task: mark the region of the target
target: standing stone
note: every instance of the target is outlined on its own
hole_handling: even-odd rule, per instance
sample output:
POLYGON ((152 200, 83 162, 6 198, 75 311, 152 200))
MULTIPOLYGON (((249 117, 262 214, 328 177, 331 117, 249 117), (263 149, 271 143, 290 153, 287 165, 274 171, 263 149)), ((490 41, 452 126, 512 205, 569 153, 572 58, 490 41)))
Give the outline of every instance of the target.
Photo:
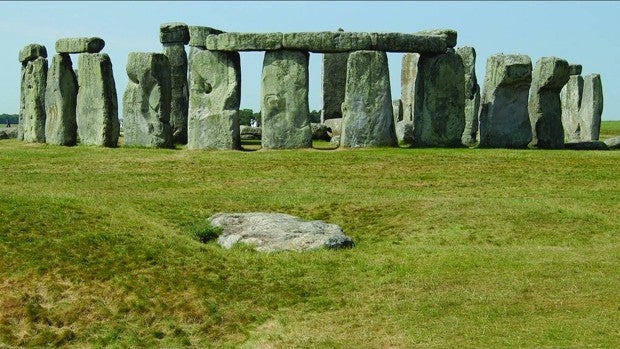
POLYGON ((562 124, 562 117, 560 97, 560 91, 569 79, 569 66, 568 61, 554 57, 542 57, 536 64, 532 76, 532 83, 529 96, 528 108, 532 131, 532 140, 528 146, 533 147, 547 149, 558 149, 563 148, 564 142, 564 132, 562 124))
POLYGON ((413 145, 425 147, 462 147, 461 140, 465 125, 464 113, 465 77, 463 63, 461 57, 455 53, 449 52, 444 54, 421 54, 418 63, 417 81, 415 85, 414 108, 414 136, 413 145))
POLYGON ((78 60, 78 81, 79 87, 77 101, 76 117, 78 128, 78 135, 82 144, 110 147, 117 147, 120 128, 118 116, 118 103, 111 61, 108 55, 104 53, 81 53, 78 60))
MULTIPOLYGON (((322 92, 323 104, 321 116, 321 123, 329 119, 342 118, 342 112, 341 107, 344 100, 346 81, 346 71, 349 54, 347 51, 343 53, 323 53, 322 78, 322 92)), ((339 28, 338 31, 343 33, 343 29, 339 28)))
POLYGON ((402 58, 401 77, 401 91, 402 117, 397 121, 413 121, 414 105, 414 100, 417 77, 418 69, 418 63, 420 55, 417 53, 405 53, 402 58))
POLYGON ((479 118, 480 147, 519 148, 525 148, 532 139, 528 110, 528 97, 532 76, 532 66, 530 58, 525 55, 508 55, 499 54, 491 56, 487 59, 484 87, 481 98, 481 104, 479 118))
POLYGON ((579 141, 581 139, 579 123, 579 112, 583 90, 583 78, 581 75, 581 65, 570 65, 570 76, 568 81, 561 91, 560 96, 562 111, 562 123, 564 131, 564 138, 565 142, 579 141))
POLYGON ((210 51, 197 51, 189 64, 191 72, 188 129, 188 149, 240 149, 239 111, 241 92, 241 73, 239 52, 210 51))
POLYGON ((20 94, 20 111, 18 131, 18 139, 27 142, 34 142, 45 143, 45 94, 48 68, 47 53, 44 46, 36 44, 31 44, 23 48, 19 54, 19 59, 22 65, 20 94))
POLYGON ((287 51, 265 51, 262 73, 261 94, 261 103, 262 147, 266 149, 299 148, 310 148, 312 144, 312 135, 309 118, 308 89, 309 73, 308 69, 309 57, 308 51, 287 51))
POLYGON ((188 43, 190 39, 189 29, 187 25, 183 23, 165 23, 160 26, 160 42, 162 43, 164 53, 168 58, 170 66, 172 95, 170 115, 170 125, 172 129, 174 142, 183 144, 187 143, 187 125, 189 96, 188 85, 188 60, 184 45, 188 43))
POLYGON ((171 94, 170 67, 168 59, 164 54, 131 52, 128 56, 126 69, 129 79, 123 98, 123 115, 125 144, 129 146, 157 147, 166 148, 173 146, 171 129, 169 123, 171 94))
POLYGON ((343 105, 343 117, 341 135, 341 146, 346 147, 368 147, 397 146, 397 141, 393 113, 387 54, 380 51, 356 51, 351 54, 348 61, 345 97, 343 105))
POLYGON ((462 144, 468 146, 474 145, 476 141, 476 135, 478 131, 478 113, 480 101, 480 86, 478 85, 475 70, 476 53, 474 47, 459 47, 456 51, 463 61, 465 72, 465 127, 462 136, 462 144))
POLYGON ((45 137, 48 144, 71 146, 77 145, 77 137, 76 108, 78 89, 78 83, 72 66, 72 62, 69 54, 57 54, 52 59, 51 67, 48 75, 46 92, 45 96, 46 112, 45 137))
POLYGON ((591 74, 584 77, 583 91, 579 113, 579 120, 581 137, 581 141, 598 140, 599 138, 601 119, 603 108, 603 95, 601 78, 599 74, 591 74))
POLYGON ((397 99, 392 101, 392 107, 393 111, 394 121, 396 123, 401 120, 402 120, 402 103, 400 99, 397 99))

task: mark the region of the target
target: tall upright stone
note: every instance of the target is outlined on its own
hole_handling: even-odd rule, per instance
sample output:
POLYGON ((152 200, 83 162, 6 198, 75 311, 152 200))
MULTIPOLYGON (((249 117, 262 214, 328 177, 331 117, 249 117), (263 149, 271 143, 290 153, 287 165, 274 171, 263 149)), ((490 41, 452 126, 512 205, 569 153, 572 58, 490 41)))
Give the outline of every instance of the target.
POLYGON ((418 69, 418 62, 421 54, 416 53, 406 53, 403 54, 401 70, 401 92, 402 116, 403 117, 396 121, 407 121, 412 122, 414 118, 414 100, 418 69))
POLYGON ((564 132, 562 124, 562 117, 560 97, 560 91, 569 79, 569 65, 566 60, 554 57, 543 57, 537 61, 532 74, 532 82, 529 95, 528 109, 532 130, 532 140, 529 145, 531 147, 547 149, 561 149, 564 145, 564 132))
POLYGON ((579 113, 579 118, 581 137, 582 141, 598 140, 599 138, 601 119, 603 108, 603 94, 601 78, 599 74, 591 74, 584 77, 583 93, 579 113))
POLYGON ((561 91, 560 96, 562 111, 562 123, 564 131, 564 142, 578 141, 581 140, 579 122, 579 112, 583 90, 583 77, 580 75, 582 70, 581 65, 569 65, 570 76, 568 81, 561 91))
POLYGON ((477 81, 475 69, 476 53, 474 47, 459 47, 456 52, 461 58, 463 62, 465 74, 465 107, 464 111, 465 123, 465 127, 462 136, 462 144, 468 146, 474 145, 476 141, 476 135, 478 131, 478 114, 480 102, 480 87, 477 81))
POLYGON ((32 142, 45 143, 45 122, 46 118, 45 107, 45 94, 47 79, 48 66, 46 49, 43 45, 31 44, 20 50, 18 58, 21 64, 20 108, 18 132, 18 139, 27 142, 32 142))
MULTIPOLYGON (((323 53, 322 76, 322 93, 323 105, 321 115, 321 123, 328 119, 342 118, 342 112, 341 107, 344 100, 345 93, 347 61, 349 56, 349 52, 341 53, 323 53)), ((338 31, 342 32, 344 30, 339 27, 338 31)))
POLYGON ((355 51, 348 57, 345 99, 343 105, 343 116, 341 134, 341 147, 367 147, 398 146, 394 121, 387 57, 386 52, 376 51, 355 51))
POLYGON ((106 53, 80 53, 78 60, 78 91, 76 113, 76 119, 78 127, 78 134, 81 144, 111 147, 117 147, 120 129, 118 114, 118 102, 111 60, 106 53))
POLYGON ((261 103, 262 147, 268 149, 310 148, 312 144, 312 135, 309 117, 308 88, 309 74, 308 70, 309 56, 308 52, 302 51, 277 50, 275 51, 266 51, 263 64, 261 86, 261 103))
POLYGON ((240 139, 239 111, 241 92, 241 78, 240 57, 238 52, 208 51, 196 51, 190 63, 191 76, 190 81, 190 90, 187 149, 241 149, 240 139))
POLYGON ((479 147, 512 148, 525 148, 532 139, 528 110, 528 100, 529 90, 532 78, 532 66, 531 59, 525 55, 511 55, 497 54, 487 58, 484 86, 481 98, 481 103, 479 117, 479 147))
POLYGON ((55 145, 74 146, 77 142, 76 102, 77 104, 78 84, 77 79, 73 70, 72 62, 68 53, 61 53, 54 56, 48 74, 47 85, 45 97, 46 111, 45 135, 46 143, 55 145))
POLYGON ((460 56, 452 52, 441 54, 421 54, 418 63, 417 81, 415 85, 414 106, 414 134, 413 145, 421 147, 462 147, 461 140, 465 125, 464 111, 465 75, 463 63, 460 56))
POLYGON ((158 53, 130 52, 128 57, 126 70, 129 78, 128 84, 123 97, 123 113, 125 145, 134 146, 168 148, 173 146, 171 127, 169 123, 171 100, 171 82, 170 65, 166 55, 158 53))
POLYGON ((170 65, 172 95, 170 115, 170 125, 172 129, 174 142, 183 144, 187 143, 187 126, 189 97, 188 84, 188 60, 185 46, 190 40, 188 25, 181 23, 165 23, 160 25, 160 42, 162 43, 164 53, 168 58, 170 65))

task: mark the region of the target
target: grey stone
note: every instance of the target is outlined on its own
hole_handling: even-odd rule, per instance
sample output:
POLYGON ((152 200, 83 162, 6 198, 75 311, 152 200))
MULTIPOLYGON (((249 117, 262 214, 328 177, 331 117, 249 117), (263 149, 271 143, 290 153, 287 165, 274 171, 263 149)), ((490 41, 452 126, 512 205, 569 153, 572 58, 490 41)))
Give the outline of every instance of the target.
POLYGON ((363 49, 367 50, 372 48, 371 35, 368 33, 336 31, 330 32, 307 32, 287 33, 283 34, 282 43, 282 48, 285 49, 325 53, 345 52, 363 49))
POLYGON ((60 39, 56 41, 55 48, 57 53, 97 53, 101 51, 105 46, 105 42, 103 39, 96 37, 82 37, 78 38, 66 38, 60 39))
POLYGON ((82 144, 110 147, 117 147, 120 130, 118 115, 118 102, 111 60, 106 53, 81 53, 78 59, 78 81, 79 87, 77 100, 76 117, 78 128, 78 136, 82 144))
POLYGON ((189 111, 188 124, 188 149, 240 149, 239 112, 239 107, 241 96, 241 73, 239 52, 207 51, 196 52, 191 61, 192 66, 191 70, 189 111))
POLYGON ((202 47, 206 49, 206 40, 209 35, 215 35, 224 33, 223 31, 209 27, 203 26, 188 26, 189 34, 189 46, 202 47))
POLYGON ((255 127, 244 125, 240 125, 240 135, 242 140, 260 140, 262 136, 262 128, 260 127, 255 127))
POLYGON ((238 243, 254 246, 257 251, 262 252, 291 251, 309 251, 327 248, 327 249, 346 248, 353 247, 354 243, 352 239, 344 234, 339 226, 316 220, 312 221, 303 220, 298 217, 279 213, 220 213, 209 218, 210 223, 214 226, 224 228, 218 239, 218 244, 227 249, 238 243))
POLYGON ((22 71, 21 94, 21 107, 19 125, 20 128, 18 138, 26 142, 32 142, 45 143, 45 123, 46 119, 45 106, 45 95, 48 66, 47 58, 39 57, 34 60, 28 61, 22 71))
POLYGON ((169 23, 164 23, 160 25, 160 41, 162 44, 171 43, 175 43, 188 44, 190 37, 188 26, 184 23, 176 22, 169 23))
POLYGON ((596 140, 591 140, 587 141, 573 141, 565 143, 564 146, 565 149, 576 150, 609 150, 608 145, 604 142, 596 140))
POLYGON ((330 134, 331 132, 329 128, 325 124, 319 123, 311 123, 312 137, 313 140, 320 140, 329 141, 331 138, 330 134))
POLYGON ((543 57, 537 61, 532 74, 532 83, 529 96, 528 109, 532 130, 532 140, 529 145, 531 147, 547 149, 561 149, 564 145, 564 132, 562 124, 562 117, 560 95, 560 91, 569 79, 569 66, 566 60, 553 57, 543 57))
POLYGON ((395 124, 403 119, 402 104, 401 99, 397 99, 392 101, 392 107, 394 119, 395 124))
POLYGON ((465 74, 465 108, 464 112, 465 120, 465 127, 462 136, 462 144, 466 146, 473 146, 476 142, 476 135, 478 131, 478 114, 480 102, 480 87, 478 84, 475 70, 476 54, 474 47, 459 47, 456 52, 461 58, 463 62, 465 74))
POLYGON ((413 121, 414 105, 414 100, 418 71, 418 62, 421 54, 416 53, 407 53, 403 55, 401 71, 401 92, 402 114, 402 118, 398 121, 413 121))
POLYGON ((398 142, 400 146, 412 146, 414 143, 414 123, 411 121, 398 121, 396 124, 396 134, 398 142))
POLYGON ((386 53, 377 51, 357 51, 350 54, 348 62, 345 100, 343 104, 343 117, 341 133, 341 147, 368 147, 397 146, 397 141, 393 114, 391 93, 386 53))
POLYGON ((341 108, 344 100, 346 81, 346 70, 349 53, 327 53, 323 54, 322 77, 322 93, 323 105, 321 117, 323 122, 326 120, 336 118, 342 118, 342 112, 341 108))
POLYGON ((331 138, 330 143, 331 144, 339 146, 341 141, 341 136, 339 135, 335 135, 331 138))
POLYGON ((208 35, 206 42, 206 47, 208 50, 231 51, 261 51, 278 50, 282 49, 282 33, 240 33, 230 32, 216 35, 208 35))
POLYGON ((488 57, 486 65, 486 72, 483 93, 482 91, 479 122, 480 147, 517 148, 525 148, 532 139, 528 110, 528 98, 532 75, 532 66, 530 58, 525 55, 508 55, 499 54, 488 57))
POLYGON ((262 145, 263 149, 304 148, 310 148, 312 144, 312 134, 309 119, 308 90, 309 73, 308 69, 309 53, 300 51, 269 51, 265 52, 262 73, 261 93, 262 145))
POLYGON ((581 75, 582 71, 582 65, 576 64, 570 64, 569 67, 569 75, 581 75))
POLYGON ((601 119, 603 108, 603 95, 601 78, 599 74, 591 74, 584 77, 583 91, 579 113, 580 136, 582 141, 593 140, 598 140, 599 138, 601 119))
POLYGON ((329 119, 324 121, 323 124, 327 126, 331 131, 332 135, 332 139, 333 141, 333 137, 338 136, 341 134, 342 122, 342 118, 336 118, 334 119, 329 119))
POLYGON ((46 111, 45 137, 48 144, 71 146, 75 145, 77 141, 76 107, 78 90, 78 82, 73 70, 71 58, 68 54, 57 54, 52 59, 51 67, 48 72, 47 85, 45 97, 46 111))
POLYGON ((462 146, 461 140, 465 125, 464 113, 465 79, 464 67, 461 57, 455 53, 434 54, 421 54, 418 63, 418 69, 414 100, 414 134, 413 145, 421 147, 458 147, 462 146))
POLYGON ((172 129, 174 142, 183 144, 187 144, 187 133, 188 113, 189 101, 188 78, 188 58, 183 44, 179 43, 163 43, 163 49, 164 53, 168 58, 170 67, 171 81, 171 93, 170 126, 172 129))
POLYGON ((446 39, 445 40, 447 47, 452 48, 456 47, 457 43, 457 33, 455 30, 451 29, 432 29, 430 30, 425 30, 416 32, 416 34, 421 35, 435 35, 442 36, 446 39))
POLYGON ((123 96, 123 113, 125 145, 147 147, 168 148, 173 146, 172 133, 169 123, 171 98, 171 84, 170 65, 167 56, 159 53, 131 52, 128 56, 126 69, 128 77, 128 84, 123 96))
POLYGON ((18 60, 24 67, 27 62, 32 61, 40 57, 47 58, 47 51, 45 46, 38 44, 30 44, 25 46, 22 50, 19 51, 18 60))
POLYGON ((577 141, 581 139, 580 133, 579 116, 579 112, 583 90, 583 77, 576 75, 571 75, 568 81, 561 91, 560 96, 562 111, 562 122, 564 133, 564 138, 565 142, 573 141, 577 141))
POLYGON ((620 149, 620 135, 618 136, 607 139, 604 141, 608 148, 611 149, 620 149))
POLYGON ((373 44, 371 50, 390 52, 406 52, 429 53, 445 53, 448 46, 447 37, 443 35, 426 34, 384 33, 370 33, 373 44))
POLYGON ((18 127, 13 127, 9 128, 5 128, 4 130, 0 131, 0 139, 16 139, 18 135, 18 127))

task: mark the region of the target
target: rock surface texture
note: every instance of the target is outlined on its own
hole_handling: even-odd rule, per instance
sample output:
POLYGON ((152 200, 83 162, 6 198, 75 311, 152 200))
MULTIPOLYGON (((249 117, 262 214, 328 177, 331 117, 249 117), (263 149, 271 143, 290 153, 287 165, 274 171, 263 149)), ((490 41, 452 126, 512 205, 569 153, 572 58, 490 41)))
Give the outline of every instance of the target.
POLYGON ((188 77, 188 60, 185 45, 190 41, 190 33, 187 25, 183 23, 178 23, 165 23, 160 26, 160 41, 163 46, 163 52, 168 58, 170 67, 171 83, 171 92, 170 125, 172 129, 174 142, 182 144, 187 144, 188 103, 189 105, 188 77))
POLYGON ((208 218, 212 225, 223 228, 223 232, 218 239, 218 243, 227 250, 238 243, 253 245, 257 251, 264 252, 289 251, 308 251, 326 248, 331 249, 353 247, 354 243, 352 239, 344 234, 339 226, 321 221, 306 221, 290 215, 278 213, 221 213, 208 218))
POLYGON ((571 74, 568 81, 561 91, 560 96, 562 111, 562 123, 564 131, 564 138, 565 142, 576 141, 580 140, 579 112, 583 90, 583 77, 579 75, 581 71, 581 65, 578 70, 575 65, 571 65, 569 68, 571 74))
POLYGON ((96 37, 84 37, 80 38, 66 38, 60 39, 56 41, 55 48, 57 53, 99 53, 103 49, 105 45, 105 41, 103 39, 96 37))
POLYGON ((346 70, 349 53, 323 53, 322 78, 322 91, 323 105, 321 117, 323 121, 328 119, 339 118, 343 117, 341 108, 344 100, 346 82, 346 70))
POLYGON ((598 140, 599 138, 601 119, 603 108, 603 95, 601 78, 599 74, 591 74, 584 77, 584 82, 583 91, 579 113, 580 135, 581 140, 585 141, 592 140, 598 140))
POLYGON ((41 45, 33 44, 27 46, 21 50, 19 56, 22 66, 21 73, 19 126, 18 127, 18 139, 26 142, 39 143, 45 143, 45 124, 46 120, 45 105, 45 98, 48 67, 48 63, 46 58, 47 54, 45 48, 41 45))
POLYGON ((464 130, 462 136, 462 144, 466 146, 473 146, 476 142, 476 137, 478 130, 478 114, 480 102, 480 87, 478 84, 475 70, 476 54, 474 47, 459 47, 455 52, 462 58, 465 75, 465 107, 464 111, 465 123, 464 130))
POLYGON ((76 106, 78 90, 78 83, 72 66, 72 62, 69 54, 57 54, 52 59, 51 67, 48 72, 47 85, 45 98, 46 110, 45 139, 48 144, 71 146, 75 145, 77 140, 76 106))

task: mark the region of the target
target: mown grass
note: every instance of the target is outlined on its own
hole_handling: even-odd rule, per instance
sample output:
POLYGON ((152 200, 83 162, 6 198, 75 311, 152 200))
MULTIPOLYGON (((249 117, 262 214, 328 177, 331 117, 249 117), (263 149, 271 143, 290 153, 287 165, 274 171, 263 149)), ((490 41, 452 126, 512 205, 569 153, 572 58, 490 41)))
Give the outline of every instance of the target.
POLYGON ((620 347, 620 201, 620 151, 562 151, 479 149, 400 149, 257 151, 253 152, 165 150, 131 148, 61 147, 0 140, 2 191, 0 198, 0 346, 122 347, 369 348, 512 348, 516 347, 611 348, 620 347), (357 244, 350 250, 263 254, 241 247, 225 251, 212 242, 202 243, 195 233, 212 213, 256 211, 282 212, 338 224, 357 244))

